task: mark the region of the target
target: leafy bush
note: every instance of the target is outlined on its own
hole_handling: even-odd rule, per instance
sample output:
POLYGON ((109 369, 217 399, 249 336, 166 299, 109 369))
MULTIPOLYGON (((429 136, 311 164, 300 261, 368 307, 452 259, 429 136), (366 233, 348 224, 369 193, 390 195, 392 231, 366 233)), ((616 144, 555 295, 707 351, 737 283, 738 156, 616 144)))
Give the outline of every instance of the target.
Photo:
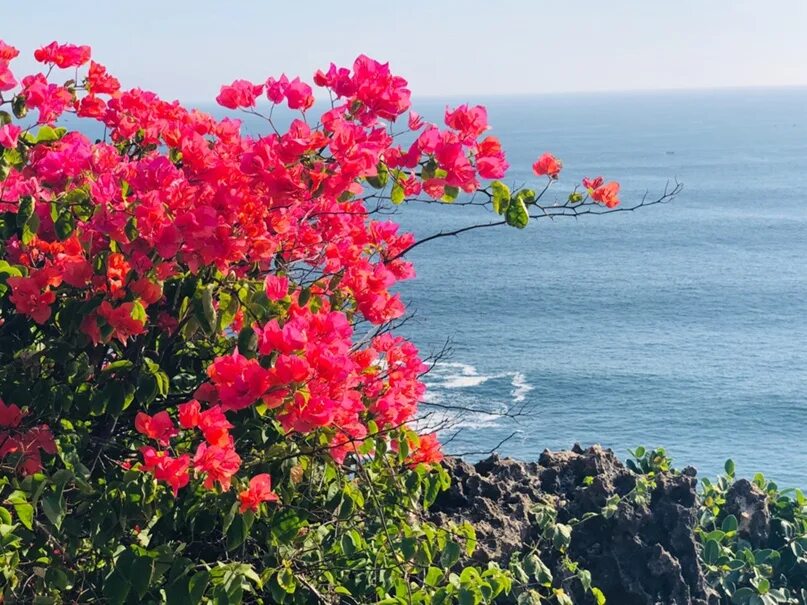
MULTIPOLYGON (((7 603, 310 603, 480 603, 510 591, 512 576, 494 565, 480 570, 460 563, 476 543, 472 526, 434 526, 421 513, 448 481, 435 436, 414 431, 425 366, 414 346, 391 330, 406 310, 392 286, 414 274, 404 255, 419 242, 381 217, 384 207, 414 200, 452 202, 465 192, 494 213, 494 223, 524 228, 532 217, 604 212, 619 205, 617 184, 589 178, 561 204, 543 207, 535 190, 511 189, 500 180, 508 167, 500 143, 488 130, 485 108, 463 105, 445 113, 445 128, 425 122, 410 109, 410 91, 388 66, 361 55, 350 69, 333 66, 313 77, 333 103, 315 120, 313 88, 298 78, 271 78, 259 85, 241 79, 221 88, 220 105, 256 113, 263 97, 268 136, 243 137, 237 119, 219 119, 139 89, 124 90, 85 46, 49 44, 34 53, 46 72, 17 77, 11 67, 19 51, 0 41, 0 565, 0 599, 7 603), (104 137, 96 142, 60 124, 65 112, 104 128, 104 137), (271 109, 278 104, 302 112, 283 133, 275 128, 271 109), (404 147, 392 132, 402 132, 412 142, 404 147)), ((559 176, 561 162, 545 153, 532 168, 549 185, 559 176)))
MULTIPOLYGON (((807 601, 807 499, 801 489, 781 489, 758 472, 751 483, 744 480, 737 481, 734 462, 730 459, 725 462, 725 472, 712 481, 707 478, 700 479, 695 535, 698 541, 700 562, 709 584, 720 596, 722 603, 737 605, 778 605, 787 604, 804 605, 807 601), (731 494, 732 489, 737 490, 740 485, 748 492, 731 494), (740 511, 732 512, 739 505, 740 511)), ((652 478, 659 472, 676 472, 672 467, 672 461, 662 448, 651 450, 640 447, 630 453, 633 457, 626 465, 635 472, 652 478)))

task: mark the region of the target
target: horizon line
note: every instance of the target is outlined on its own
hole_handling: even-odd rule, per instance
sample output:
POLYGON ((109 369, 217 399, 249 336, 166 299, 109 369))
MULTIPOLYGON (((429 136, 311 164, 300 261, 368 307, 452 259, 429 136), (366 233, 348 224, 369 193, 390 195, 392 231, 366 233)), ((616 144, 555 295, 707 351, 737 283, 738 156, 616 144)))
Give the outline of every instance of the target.
MULTIPOLYGON (((783 90, 807 90, 807 83, 794 84, 734 85, 700 87, 642 88, 612 89, 591 89, 533 92, 486 92, 482 93, 464 92, 445 94, 438 93, 412 94, 412 100, 416 102, 422 100, 452 99, 465 97, 478 98, 546 97, 550 96, 643 94, 701 92, 713 92, 783 90)), ((201 103, 216 104, 215 97, 208 99, 176 99, 185 104, 197 104, 201 103)), ((317 101, 327 101, 327 97, 317 97, 315 89, 315 96, 317 101)))

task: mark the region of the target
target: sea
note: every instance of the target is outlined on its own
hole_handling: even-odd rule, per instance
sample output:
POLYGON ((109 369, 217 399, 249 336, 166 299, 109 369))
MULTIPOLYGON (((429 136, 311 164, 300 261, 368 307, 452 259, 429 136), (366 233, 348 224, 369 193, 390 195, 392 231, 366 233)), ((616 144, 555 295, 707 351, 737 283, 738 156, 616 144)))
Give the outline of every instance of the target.
MULTIPOLYGON (((495 453, 535 461, 543 450, 602 444, 624 457, 636 446, 665 448, 675 467, 694 466, 702 476, 714 477, 731 457, 740 476, 761 472, 784 488, 807 486, 807 88, 790 88, 414 99, 414 108, 430 121, 441 121, 445 109, 465 102, 486 105, 492 133, 501 138, 511 166, 506 183, 540 187, 530 164, 546 150, 563 160, 562 175, 542 199, 543 203, 561 202, 583 177, 601 176, 621 182, 623 206, 654 199, 678 181, 684 188, 672 202, 611 215, 533 221, 523 230, 507 227, 481 229, 431 241, 410 251, 418 277, 397 287, 409 308, 409 317, 397 331, 415 342, 432 367, 424 377, 428 390, 421 408, 423 428, 438 428, 446 452, 475 460, 495 453)), ((456 204, 404 204, 389 216, 421 238, 494 219, 490 210, 456 204)), ((242 114, 244 132, 255 135, 267 130, 264 122, 242 114)), ((220 116, 232 113, 207 105, 199 107, 220 116)))
MULTIPOLYGON (((482 229, 425 243, 410 252, 418 277, 399 288, 413 316, 399 329, 436 361, 425 379, 428 389, 424 408, 441 431, 446 450, 475 460, 493 452, 535 461, 543 450, 602 444, 623 457, 636 446, 665 448, 677 469, 692 464, 702 476, 714 477, 731 457, 740 476, 761 472, 784 488, 807 486, 807 89, 751 89, 476 98, 466 100, 487 105, 492 132, 501 138, 512 167, 505 182, 540 186, 529 167, 544 150, 554 152, 565 164, 559 180, 543 198, 546 203, 560 202, 583 176, 603 176, 621 182, 623 206, 657 198, 676 180, 685 187, 673 202, 612 215, 534 221, 522 230, 509 227, 482 229)), ((400 209, 395 218, 419 237, 492 220, 491 211, 463 206, 414 204, 400 209)), ((460 98, 417 102, 419 111, 436 119, 460 98)))

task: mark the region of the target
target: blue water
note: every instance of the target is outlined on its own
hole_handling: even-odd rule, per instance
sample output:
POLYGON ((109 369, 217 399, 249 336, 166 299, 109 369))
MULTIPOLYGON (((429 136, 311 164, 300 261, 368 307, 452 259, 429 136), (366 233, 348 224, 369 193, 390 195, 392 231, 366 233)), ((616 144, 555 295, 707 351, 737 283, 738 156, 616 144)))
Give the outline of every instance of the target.
MULTIPOLYGON (((679 467, 690 463, 708 476, 718 472, 730 456, 742 475, 761 471, 783 485, 807 486, 807 260, 807 89, 622 94, 476 99, 488 105, 491 124, 505 145, 512 168, 508 181, 530 182, 530 163, 543 151, 552 150, 565 162, 558 195, 584 176, 604 175, 622 182, 624 204, 661 192, 668 179, 679 179, 686 187, 674 203, 611 216, 536 222, 521 232, 511 228, 485 229, 431 242, 411 252, 419 277, 400 288, 416 316, 401 329, 427 353, 439 351, 449 338, 453 356, 438 363, 430 375, 428 400, 440 406, 464 406, 480 412, 470 413, 432 406, 432 421, 446 420, 452 425, 443 431, 447 450, 476 457, 515 432, 498 450, 508 455, 534 460, 544 448, 567 448, 575 442, 603 444, 622 455, 639 444, 666 447, 679 467), (509 410, 521 413, 515 418, 500 415, 509 410)), ((445 229, 489 220, 489 213, 466 207, 416 205, 402 209, 396 218, 420 237, 445 229)), ((417 104, 427 114, 439 113, 446 101, 417 104)))
MULTIPOLYGON (((680 180, 686 188, 673 203, 610 216, 537 221, 521 232, 512 228, 485 229, 431 242, 410 252, 419 276, 399 288, 414 315, 401 329, 427 354, 439 352, 450 339, 451 356, 438 362, 428 377, 427 424, 448 424, 441 433, 447 451, 478 458, 504 440, 498 452, 533 460, 544 450, 599 443, 623 455, 636 446, 665 446, 679 468, 690 463, 709 477, 720 471, 726 458, 733 457, 740 475, 761 471, 784 486, 807 486, 807 247, 807 89, 788 89, 424 100, 415 107, 429 119, 440 120, 445 106, 467 101, 486 103, 494 133, 502 139, 512 166, 509 183, 534 183, 529 166, 540 153, 551 150, 565 162, 561 180, 554 189, 561 199, 582 177, 602 175, 621 181, 625 205, 662 192, 668 181, 680 180)), ((422 238, 435 232, 491 220, 489 211, 461 206, 407 205, 393 217, 422 238)), ((243 130, 254 135, 266 130, 266 125, 246 115, 243 130)), ((221 108, 204 107, 222 116, 221 108)))

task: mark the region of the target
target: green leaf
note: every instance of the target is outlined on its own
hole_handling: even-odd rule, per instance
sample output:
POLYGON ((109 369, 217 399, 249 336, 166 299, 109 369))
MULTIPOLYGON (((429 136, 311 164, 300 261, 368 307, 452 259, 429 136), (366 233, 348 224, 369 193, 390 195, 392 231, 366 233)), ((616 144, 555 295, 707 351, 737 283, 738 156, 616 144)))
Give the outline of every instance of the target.
POLYGON ((500 181, 493 181, 491 184, 492 196, 491 201, 494 212, 501 215, 506 211, 509 205, 511 197, 511 193, 509 187, 500 181))
POLYGON ((59 240, 65 240, 73 233, 74 227, 74 219, 72 213, 68 211, 62 211, 59 215, 54 224, 56 234, 59 240))
POLYGON ((192 576, 188 583, 189 593, 189 598, 192 605, 197 605, 201 602, 207 587, 210 581, 210 573, 206 570, 201 570, 192 576))
POLYGON ((425 581, 426 585, 431 586, 437 586, 443 576, 443 571, 436 567, 429 567, 425 577, 425 581))
POLYGON ((728 459, 725 463, 724 468, 726 473, 729 477, 733 477, 735 473, 735 464, 732 459, 728 459))
POLYGON ((257 350, 258 340, 257 336, 253 329, 247 326, 240 331, 238 335, 237 344, 239 352, 243 355, 250 358, 254 357, 257 350))
POLYGON ((460 191, 458 187, 445 185, 444 190, 444 195, 441 197, 441 201, 445 203, 452 203, 456 200, 458 196, 460 191))
POLYGON ((152 558, 140 556, 136 558, 131 567, 128 575, 132 586, 136 591, 140 600, 148 592, 155 569, 155 562, 152 558))
POLYGON ((30 196, 25 196, 20 199, 16 219, 17 227, 21 228, 25 226, 34 214, 34 199, 30 196))
POLYGON ((449 569, 455 565, 459 561, 462 550, 460 544, 451 540, 446 545, 440 557, 440 563, 445 569, 449 569))
POLYGON ((213 334, 216 328, 217 314, 213 304, 212 288, 206 287, 201 290, 194 300, 194 308, 195 312, 194 316, 197 320, 201 328, 208 334, 213 334))
POLYGON ((404 201, 405 197, 405 193, 403 188, 396 182, 393 186, 391 192, 391 200, 393 204, 399 205, 404 201))
POLYGON ((148 317, 145 308, 138 298, 133 303, 132 309, 130 315, 133 320, 145 323, 148 317))
POLYGON ((523 189, 516 194, 517 199, 519 199, 527 206, 535 202, 537 198, 537 195, 535 191, 531 189, 523 189))
POLYGON ((525 228, 529 221, 529 216, 523 200, 517 197, 517 198, 511 201, 506 210, 505 215, 505 220, 508 225, 521 229, 525 228))
POLYGON ((291 594, 295 592, 297 584, 294 574, 290 568, 283 568, 277 575, 277 581, 281 588, 286 592, 291 594))
POLYGON ((370 176, 366 177, 367 182, 376 189, 381 189, 385 187, 387 183, 389 174, 388 170, 386 166, 383 162, 379 162, 377 169, 377 176, 370 176))
POLYGON ((61 529, 61 525, 65 515, 64 508, 65 504, 60 490, 58 493, 48 493, 41 499, 43 511, 46 516, 57 529, 61 529))
POLYGON ((596 587, 592 587, 591 592, 594 597, 596 601, 597 605, 606 605, 606 597, 600 589, 596 587))
POLYGON ((241 545, 247 539, 252 522, 252 517, 248 514, 236 515, 227 531, 227 550, 233 550, 241 545))
POLYGON ((716 540, 708 540, 705 545, 703 555, 703 559, 705 563, 710 564, 714 564, 717 560, 719 556, 720 547, 716 540))
POLYGON ((66 133, 66 129, 62 128, 54 128, 48 125, 42 125, 36 135, 36 143, 44 143, 58 141, 66 133))
POLYGON ((111 605, 124 605, 131 588, 131 585, 125 576, 119 571, 115 569, 108 575, 104 581, 103 588, 103 592, 111 605))
POLYGON ((32 530, 33 524, 34 511, 33 507, 28 501, 24 492, 18 490, 11 493, 7 499, 9 503, 13 505, 16 514, 20 521, 28 530, 32 530))
POLYGON ((737 518, 733 515, 728 515, 723 521, 721 527, 724 532, 728 532, 737 531, 738 527, 738 522, 737 518))

